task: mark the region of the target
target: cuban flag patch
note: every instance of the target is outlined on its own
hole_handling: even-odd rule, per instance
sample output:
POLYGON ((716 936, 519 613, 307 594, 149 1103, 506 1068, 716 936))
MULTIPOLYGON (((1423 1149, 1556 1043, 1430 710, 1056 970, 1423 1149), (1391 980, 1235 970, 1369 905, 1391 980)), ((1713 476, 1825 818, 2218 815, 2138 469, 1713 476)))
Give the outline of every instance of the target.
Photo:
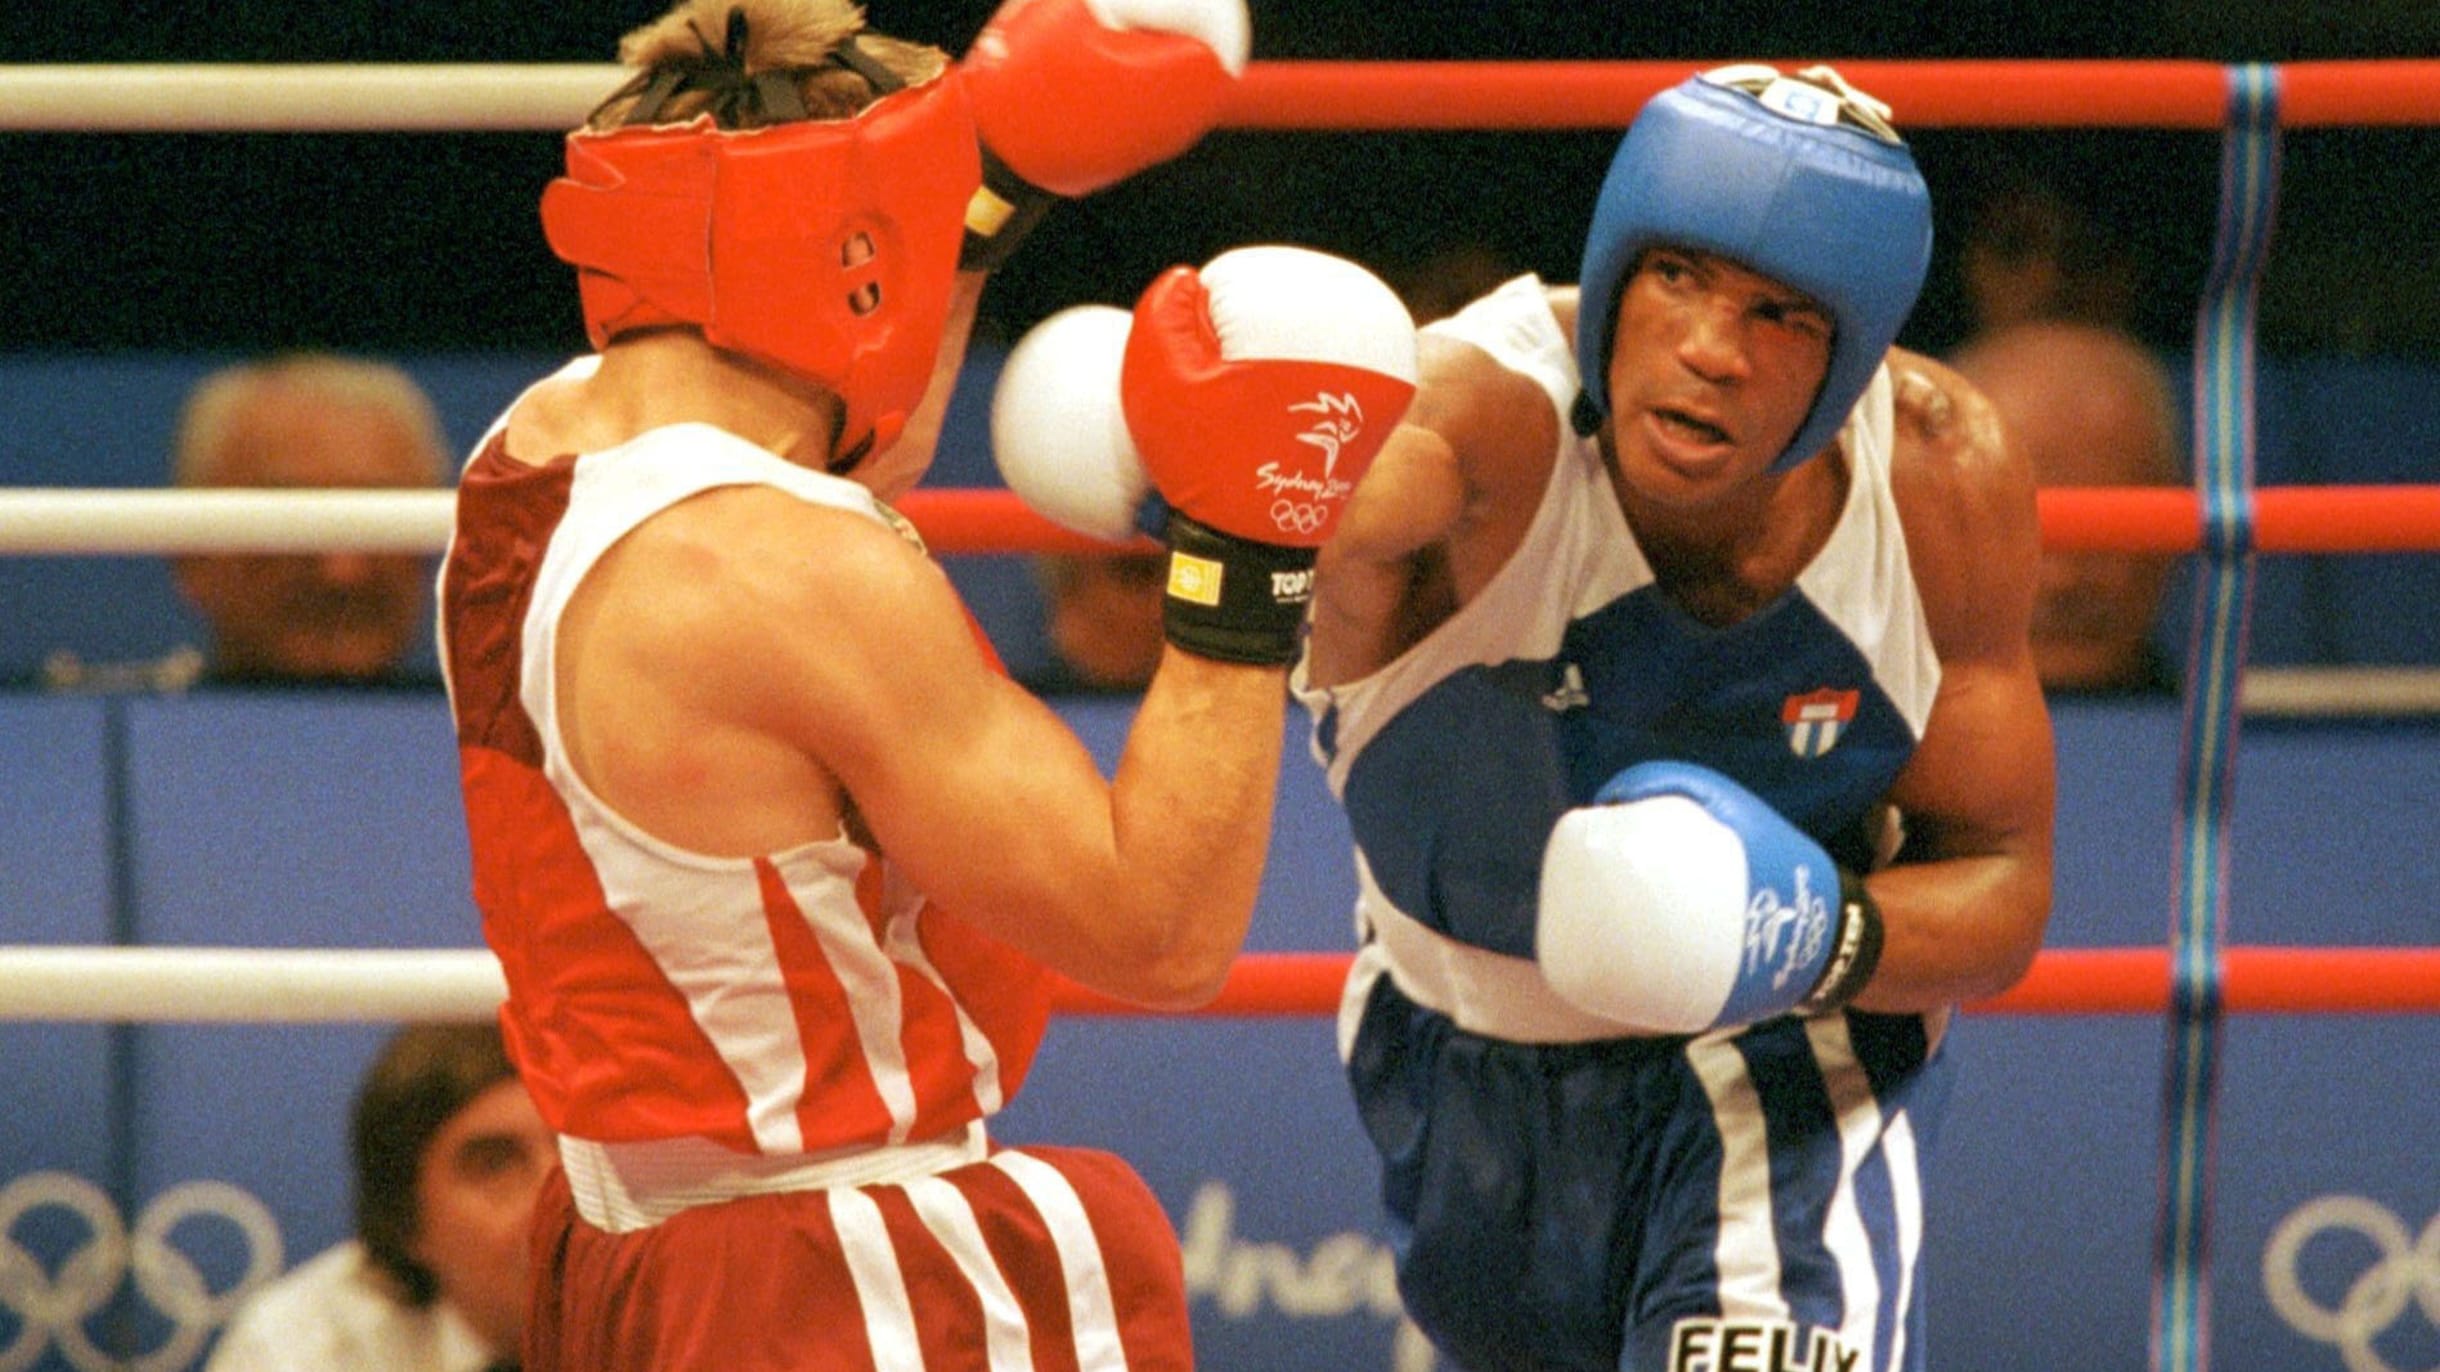
POLYGON ((1790 695, 1783 702, 1782 717, 1791 750, 1799 757, 1820 757, 1831 750, 1856 714, 1860 703, 1860 691, 1824 688, 1806 693, 1790 695))

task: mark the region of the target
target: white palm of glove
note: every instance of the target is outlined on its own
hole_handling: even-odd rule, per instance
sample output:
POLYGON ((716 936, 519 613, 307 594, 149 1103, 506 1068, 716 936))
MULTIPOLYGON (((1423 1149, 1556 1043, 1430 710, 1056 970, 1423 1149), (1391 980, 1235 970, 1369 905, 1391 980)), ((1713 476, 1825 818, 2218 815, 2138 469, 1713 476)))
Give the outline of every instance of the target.
POLYGON ((1858 887, 1851 895, 1829 853, 1757 797, 1718 772, 1684 763, 1658 762, 1630 768, 1604 788, 1596 804, 1562 814, 1546 846, 1538 904, 1536 949, 1545 978, 1562 999, 1592 1014, 1656 1032, 1694 1033, 1840 1002, 1858 990, 1878 954, 1878 916, 1858 887))

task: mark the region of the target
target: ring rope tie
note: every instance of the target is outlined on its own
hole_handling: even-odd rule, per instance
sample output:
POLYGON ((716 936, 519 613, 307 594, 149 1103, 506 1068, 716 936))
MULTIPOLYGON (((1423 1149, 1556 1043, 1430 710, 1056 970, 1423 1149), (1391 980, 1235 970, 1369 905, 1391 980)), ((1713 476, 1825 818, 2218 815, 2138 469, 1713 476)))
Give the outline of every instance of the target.
POLYGON ((2171 999, 2165 1060, 2160 1209, 2156 1228, 2151 1353, 2154 1372, 2206 1372, 2210 1362, 2209 1257, 2222 1021, 2223 967, 2229 896, 2229 824, 2233 808, 2241 677, 2246 659, 2254 578, 2254 413, 2256 296, 2276 214, 2279 170, 2278 72, 2267 65, 2228 68, 2228 120, 2223 142, 2221 196, 2213 263, 2199 307, 2193 356, 2195 476, 2202 516, 2179 789, 2170 925, 2171 999))

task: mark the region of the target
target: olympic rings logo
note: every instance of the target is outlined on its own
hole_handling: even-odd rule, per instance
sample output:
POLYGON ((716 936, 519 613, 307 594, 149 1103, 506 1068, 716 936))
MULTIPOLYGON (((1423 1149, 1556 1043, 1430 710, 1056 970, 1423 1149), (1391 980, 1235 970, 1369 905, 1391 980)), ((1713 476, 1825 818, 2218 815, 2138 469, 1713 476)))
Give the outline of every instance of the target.
POLYGON ((2440 1214, 2427 1221, 2419 1236, 2410 1236, 2405 1222, 2377 1202, 2356 1195, 2327 1195, 2306 1202, 2273 1230, 2262 1257, 2265 1292, 2274 1310, 2302 1336, 2337 1347, 2348 1372, 2398 1372, 2372 1344, 2414 1304, 2429 1323, 2440 1328, 2440 1214), (2297 1268, 2302 1249, 2315 1238, 2334 1233, 2352 1233, 2370 1241, 2378 1256, 2356 1277, 2335 1306, 2325 1306, 2304 1290, 2297 1268))
POLYGON ((1320 503, 1302 502, 1281 498, 1272 505, 1269 512, 1276 526, 1284 531, 1311 536, 1322 527, 1329 513, 1320 503))
POLYGON ((59 1172, 33 1172, 0 1186, 0 1311, 18 1316, 17 1334, 0 1347, 0 1372, 26 1372, 53 1345, 77 1372, 181 1372, 245 1297, 283 1269, 283 1250, 277 1221, 257 1197, 224 1181, 192 1180, 171 1187, 143 1207, 131 1234, 110 1196, 81 1177, 59 1172), (125 1359, 96 1346, 84 1324, 110 1302, 130 1275, 137 1293, 173 1324, 166 1342, 146 1353, 125 1359), (243 1276, 224 1291, 213 1291, 195 1263, 171 1242, 171 1232, 185 1220, 216 1218, 234 1226, 246 1244, 247 1266, 243 1276), (52 1272, 15 1237, 26 1216, 45 1209, 63 1210, 81 1222, 89 1237, 52 1272))

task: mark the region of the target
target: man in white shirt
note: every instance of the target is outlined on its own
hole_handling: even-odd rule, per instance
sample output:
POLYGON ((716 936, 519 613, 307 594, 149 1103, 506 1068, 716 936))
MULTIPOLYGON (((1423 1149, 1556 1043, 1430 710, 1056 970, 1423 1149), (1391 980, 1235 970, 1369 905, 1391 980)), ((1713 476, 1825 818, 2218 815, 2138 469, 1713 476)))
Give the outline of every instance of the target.
POLYGON ((346 1367, 354 1372, 482 1372, 516 1365, 528 1291, 526 1231, 537 1187, 556 1158, 554 1139, 505 1057, 497 1026, 490 1024, 411 1025, 388 1043, 361 1085, 352 1119, 359 1235, 310 1259, 256 1293, 229 1323, 206 1372, 302 1372, 346 1367))

